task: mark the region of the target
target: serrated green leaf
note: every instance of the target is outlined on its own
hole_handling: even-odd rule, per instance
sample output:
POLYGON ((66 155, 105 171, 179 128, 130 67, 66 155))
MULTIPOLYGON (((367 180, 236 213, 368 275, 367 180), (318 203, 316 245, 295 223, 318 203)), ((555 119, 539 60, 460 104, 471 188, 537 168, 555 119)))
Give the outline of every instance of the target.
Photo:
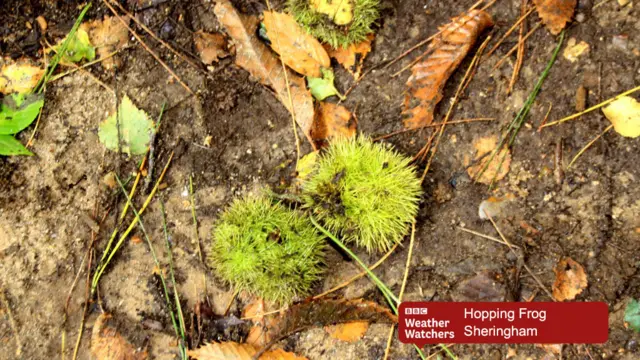
POLYGON ((153 131, 154 131, 154 123, 149 118, 146 112, 137 108, 125 94, 117 111, 99 125, 99 136, 100 142, 104 144, 106 148, 114 151, 118 151, 118 132, 120 136, 120 147, 122 151, 130 155, 139 155, 145 153, 153 131))
POLYGON ((30 125, 37 117, 44 103, 44 96, 41 94, 31 94, 27 95, 17 94, 12 94, 4 98, 3 102, 0 106, 0 134, 16 134, 30 125))
POLYGON ((25 155, 32 156, 33 154, 17 140, 11 135, 0 135, 0 155, 10 156, 15 155, 25 155))
POLYGON ((626 308, 625 312, 624 321, 629 324, 629 326, 632 330, 636 332, 640 332, 640 302, 635 299, 631 299, 626 308))
POLYGON ((334 74, 332 70, 328 69, 322 69, 323 78, 317 78, 307 77, 309 90, 315 99, 321 101, 330 96, 336 95, 344 100, 344 98, 337 90, 334 85, 334 74))
MULTIPOLYGON (((91 45, 88 34, 83 28, 78 28, 73 38, 69 42, 62 61, 75 63, 86 59, 90 61, 95 59, 95 48, 91 45)), ((53 47, 57 51, 59 51, 66 38, 57 43, 59 44, 53 47)))

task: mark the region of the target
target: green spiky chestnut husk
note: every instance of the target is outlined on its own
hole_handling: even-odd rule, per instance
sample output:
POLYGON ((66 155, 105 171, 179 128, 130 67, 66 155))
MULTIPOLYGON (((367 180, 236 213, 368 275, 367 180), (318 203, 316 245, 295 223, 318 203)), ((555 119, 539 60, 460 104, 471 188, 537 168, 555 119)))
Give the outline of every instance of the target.
POLYGON ((246 291, 266 300, 281 304, 291 303, 295 297, 307 295, 314 281, 318 280, 322 272, 323 252, 325 242, 308 218, 297 211, 289 209, 280 203, 274 203, 268 196, 248 196, 234 201, 222 214, 213 232, 213 244, 209 258, 211 266, 216 270, 219 277, 233 285, 237 290, 246 291))
POLYGON ((352 21, 348 24, 343 26, 335 24, 330 17, 324 14, 317 12, 310 7, 310 0, 287 0, 287 6, 288 10, 294 17, 299 24, 309 33, 322 41, 327 43, 334 48, 343 47, 347 47, 352 44, 364 41, 368 35, 374 32, 372 28, 374 23, 379 18, 379 0, 342 0, 345 1, 350 1, 353 7, 352 21))
POLYGON ((331 232, 341 235, 345 242, 351 242, 366 249, 370 252, 388 250, 405 236, 418 211, 419 200, 422 192, 420 180, 417 178, 415 169, 410 164, 410 159, 397 153, 390 146, 373 142, 364 136, 355 138, 334 140, 319 158, 312 174, 303 184, 303 198, 305 205, 331 232))

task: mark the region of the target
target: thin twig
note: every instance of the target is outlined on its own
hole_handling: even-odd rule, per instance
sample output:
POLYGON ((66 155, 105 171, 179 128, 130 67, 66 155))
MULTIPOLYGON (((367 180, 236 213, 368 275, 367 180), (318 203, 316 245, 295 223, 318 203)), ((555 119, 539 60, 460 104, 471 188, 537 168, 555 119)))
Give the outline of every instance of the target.
POLYGON ((542 128, 546 123, 548 121, 550 112, 552 108, 553 103, 549 103, 549 107, 548 110, 545 115, 542 122, 541 123, 537 130, 537 132, 541 132, 542 128))
POLYGON ((63 63, 60 65, 72 67, 72 69, 62 73, 56 75, 52 77, 48 80, 48 83, 53 82, 57 80, 73 73, 80 70, 80 69, 84 69, 93 65, 101 62, 114 56, 120 52, 120 50, 117 50, 105 56, 86 63, 80 66, 73 67, 74 63, 66 64, 68 63, 63 63))
MULTIPOLYGON (((525 42, 523 38, 526 23, 522 22, 520 25, 519 34, 519 38, 516 59, 516 63, 513 70, 512 74, 507 90, 507 94, 510 94, 516 82, 521 68, 523 63, 525 47, 525 42)), ((526 17, 525 16, 526 5, 528 0, 522 0, 521 5, 521 9, 522 17, 526 17)))
POLYGON ((577 153, 567 167, 569 169, 584 152, 590 147, 599 139, 604 135, 610 130, 613 128, 613 124, 611 124, 601 133, 592 140, 577 153))
POLYGON ((461 230, 484 238, 498 243, 504 245, 510 246, 519 249, 520 247, 516 245, 512 244, 508 244, 497 238, 490 236, 462 227, 457 227, 461 230))
MULTIPOLYGON (((516 45, 509 50, 506 55, 503 56, 490 71, 491 72, 492 72, 500 66, 501 66, 504 61, 514 52, 518 49, 520 42, 520 40, 516 45)), ((540 21, 522 38, 522 42, 526 41, 542 24, 540 21)))
POLYGON ((528 11, 515 22, 512 26, 496 43, 483 57, 483 59, 485 59, 492 55, 493 53, 516 28, 534 11, 534 8, 532 8, 528 11))
MULTIPOLYGON (((437 127, 443 125, 443 123, 434 123, 425 125, 418 127, 407 129, 403 129, 390 133, 373 138, 372 141, 377 141, 395 136, 396 135, 421 129, 431 127, 437 127)), ((465 123, 477 122, 484 121, 493 121, 497 118, 468 118, 470 119, 455 120, 447 122, 449 125, 465 123)))

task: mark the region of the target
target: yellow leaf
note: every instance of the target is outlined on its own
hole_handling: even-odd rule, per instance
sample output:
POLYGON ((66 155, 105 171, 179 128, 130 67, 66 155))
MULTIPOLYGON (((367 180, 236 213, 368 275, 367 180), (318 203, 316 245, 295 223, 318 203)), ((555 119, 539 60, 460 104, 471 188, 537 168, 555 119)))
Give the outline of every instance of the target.
POLYGON ((264 14, 264 19, 263 23, 266 29, 270 44, 273 50, 280 55, 285 64, 290 67, 295 71, 303 75, 317 78, 322 76, 321 69, 330 67, 330 59, 326 51, 319 42, 300 27, 293 17, 289 14, 267 11, 264 14))
POLYGON ((332 338, 348 342, 354 342, 360 339, 364 336, 367 331, 369 327, 369 323, 366 321, 357 321, 348 323, 325 327, 325 330, 332 338))
POLYGON ((640 136, 640 103, 632 97, 624 96, 614 101, 602 110, 604 114, 613 125, 615 131, 621 135, 627 137, 635 138, 640 136))
MULTIPOLYGON (((493 180, 497 181, 505 177, 509 171, 511 160, 511 155, 508 148, 503 147, 493 158, 480 177, 476 181, 486 184, 491 184, 493 180)), ((475 140, 473 146, 476 152, 474 160, 477 163, 468 167, 467 171, 470 177, 475 178, 485 167, 487 163, 491 158, 498 141, 497 136, 490 136, 475 140)), ((466 165, 470 165, 469 159, 465 159, 466 165)))
POLYGON ((351 0, 310 0, 310 4, 311 8, 318 12, 329 16, 336 25, 348 25, 353 19, 353 5, 351 0))
POLYGON ((0 71, 0 92, 5 94, 14 93, 25 93, 30 92, 44 74, 44 70, 38 67, 25 62, 20 63, 16 63, 4 65, 0 71))

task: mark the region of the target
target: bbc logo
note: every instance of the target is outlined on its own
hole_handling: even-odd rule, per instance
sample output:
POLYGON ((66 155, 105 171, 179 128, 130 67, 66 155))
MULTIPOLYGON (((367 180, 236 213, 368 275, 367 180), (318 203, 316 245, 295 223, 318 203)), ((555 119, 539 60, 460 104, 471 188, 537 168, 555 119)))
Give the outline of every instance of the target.
POLYGON ((427 315, 428 313, 428 308, 412 308, 408 307, 404 309, 404 314, 407 315, 427 315))

